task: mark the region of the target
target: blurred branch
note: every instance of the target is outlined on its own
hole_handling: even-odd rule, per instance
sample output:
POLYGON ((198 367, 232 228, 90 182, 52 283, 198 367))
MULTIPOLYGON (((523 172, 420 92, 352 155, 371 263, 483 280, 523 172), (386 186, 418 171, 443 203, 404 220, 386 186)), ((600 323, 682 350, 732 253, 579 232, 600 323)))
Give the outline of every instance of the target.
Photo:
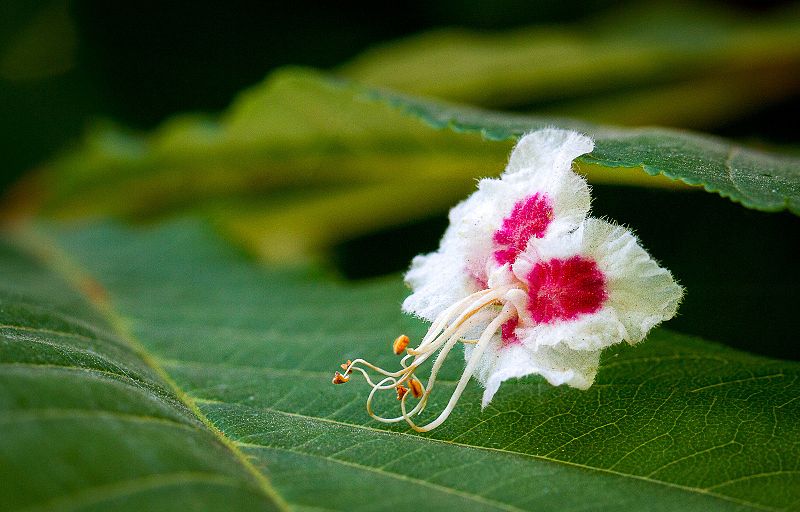
POLYGON ((694 4, 679 6, 659 4, 635 10, 612 13, 602 19, 570 27, 538 27, 498 33, 446 29, 390 43, 367 52, 339 69, 340 74, 363 83, 480 106, 530 109, 556 116, 572 116, 620 124, 666 124, 683 127, 709 127, 799 92, 800 60, 800 15, 795 12, 778 13, 755 20, 741 16, 735 11, 694 4))

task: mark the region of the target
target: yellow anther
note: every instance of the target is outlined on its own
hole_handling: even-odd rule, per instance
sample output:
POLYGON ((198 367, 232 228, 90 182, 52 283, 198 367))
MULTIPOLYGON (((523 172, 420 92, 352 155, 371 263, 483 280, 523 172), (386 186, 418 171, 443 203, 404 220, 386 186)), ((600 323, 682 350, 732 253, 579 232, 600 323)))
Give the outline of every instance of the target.
POLYGON ((401 400, 408 391, 408 390, 409 389, 402 385, 398 385, 397 387, 396 385, 397 400, 401 400))
POLYGON ((412 377, 409 381, 410 390, 414 398, 418 398, 422 397, 423 393, 423 388, 421 383, 416 377, 412 377))
POLYGON ((410 341, 409 337, 403 334, 399 336, 394 340, 393 345, 393 351, 397 356, 404 352, 410 341))
POLYGON ((352 362, 351 360, 347 360, 347 362, 340 365, 341 368, 345 371, 345 375, 347 375, 352 371, 351 368, 352 362))
POLYGON ((334 384, 341 384, 345 383, 349 381, 349 377, 346 376, 337 371, 334 375, 332 382, 334 384))

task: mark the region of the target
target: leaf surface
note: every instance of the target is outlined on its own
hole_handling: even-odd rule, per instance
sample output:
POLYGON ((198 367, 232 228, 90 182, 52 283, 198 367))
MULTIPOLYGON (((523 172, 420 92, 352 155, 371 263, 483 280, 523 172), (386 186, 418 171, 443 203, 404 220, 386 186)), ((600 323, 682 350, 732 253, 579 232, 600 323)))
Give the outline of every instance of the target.
POLYGON ((4 240, 0 245, 0 442, 0 510, 185 510, 203 505, 209 509, 258 510, 280 510, 284 505, 262 473, 256 470, 242 453, 216 430, 137 341, 131 338, 106 302, 105 291, 94 279, 75 270, 67 259, 54 260, 50 248, 42 246, 38 257, 4 240), (39 259, 46 258, 55 266, 48 268, 39 259))
POLYGON ((422 119, 436 128, 447 128, 466 133, 479 132, 488 139, 501 140, 518 137, 525 132, 553 125, 583 132, 594 138, 596 146, 593 151, 576 159, 579 168, 583 165, 608 169, 626 168, 643 170, 651 175, 660 175, 692 185, 696 185, 751 208, 767 211, 780 211, 786 209, 800 216, 800 157, 772 154, 747 148, 720 138, 679 130, 653 127, 633 128, 614 128, 567 120, 552 122, 537 117, 491 112, 479 109, 426 100, 386 91, 373 93, 373 97, 382 99, 422 119))
MULTIPOLYGON (((155 229, 133 231, 108 225, 67 232, 56 229, 0 247, 2 323, 0 330, 0 480, 16 484, 0 492, 0 509, 76 510, 113 508, 183 510, 189 507, 245 510, 287 507, 298 510, 376 510, 424 508, 434 510, 789 510, 800 505, 800 364, 757 357, 660 328, 640 347, 605 352, 596 384, 588 391, 552 387, 536 377, 505 383, 489 408, 480 411, 480 388, 472 382, 451 420, 429 435, 417 435, 400 426, 386 428, 369 420, 363 408, 366 385, 330 386, 331 371, 344 359, 362 355, 386 364, 394 362, 388 343, 400 331, 419 337, 426 325, 400 314, 399 303, 406 292, 396 277, 356 285, 342 284, 315 272, 263 269, 234 252, 198 223, 180 222, 155 229)), ((432 398, 432 410, 443 404, 463 363, 454 359, 444 367, 442 390, 432 398)))

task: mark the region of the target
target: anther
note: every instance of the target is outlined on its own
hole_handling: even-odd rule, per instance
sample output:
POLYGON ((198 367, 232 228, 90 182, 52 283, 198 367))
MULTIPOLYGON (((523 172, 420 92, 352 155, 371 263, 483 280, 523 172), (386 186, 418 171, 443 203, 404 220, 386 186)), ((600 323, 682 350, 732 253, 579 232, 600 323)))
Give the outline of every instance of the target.
POLYGON ((348 359, 346 363, 341 364, 340 367, 345 371, 345 375, 349 375, 350 374, 352 370, 351 369, 352 361, 348 359))
POLYGON ((412 377, 409 381, 410 390, 414 398, 420 398, 423 394, 423 390, 421 382, 415 377, 412 377))
POLYGON ((345 383, 349 381, 349 377, 346 376, 337 371, 334 375, 332 382, 334 384, 341 384, 345 383))
POLYGON ((404 352, 410 341, 409 337, 403 334, 399 336, 394 340, 393 345, 393 350, 394 354, 399 355, 404 352))
POLYGON ((397 385, 399 386, 396 386, 397 399, 402 401, 402 399, 408 391, 408 390, 409 389, 402 385, 397 385))

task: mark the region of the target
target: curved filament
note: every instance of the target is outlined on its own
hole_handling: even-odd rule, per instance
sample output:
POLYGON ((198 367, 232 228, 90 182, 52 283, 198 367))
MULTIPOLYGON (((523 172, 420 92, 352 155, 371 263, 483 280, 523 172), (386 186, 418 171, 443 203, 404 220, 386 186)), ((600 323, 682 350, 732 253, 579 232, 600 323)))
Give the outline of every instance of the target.
POLYGON ((334 379, 334 383, 347 382, 352 371, 360 372, 371 389, 366 402, 367 413, 375 420, 385 423, 407 422, 415 431, 427 432, 442 424, 452 412, 493 336, 505 322, 516 315, 516 311, 510 303, 505 304, 497 316, 490 322, 477 341, 462 339, 464 335, 481 320, 476 315, 487 307, 502 304, 503 295, 511 288, 507 286, 494 289, 482 290, 463 299, 439 314, 417 348, 407 348, 406 353, 400 360, 400 370, 388 371, 361 358, 343 365, 345 373, 334 379), (455 389, 446 406, 434 420, 422 426, 417 425, 411 418, 424 410, 435 384, 437 375, 450 351, 459 342, 474 344, 473 352, 455 389), (394 417, 384 417, 375 413, 372 406, 376 392, 396 389, 402 415, 394 417), (427 383, 423 384, 415 375, 415 371, 437 352, 427 383), (406 403, 409 394, 420 399, 409 411, 406 403), (377 382, 372 380, 369 369, 380 376, 377 382))

